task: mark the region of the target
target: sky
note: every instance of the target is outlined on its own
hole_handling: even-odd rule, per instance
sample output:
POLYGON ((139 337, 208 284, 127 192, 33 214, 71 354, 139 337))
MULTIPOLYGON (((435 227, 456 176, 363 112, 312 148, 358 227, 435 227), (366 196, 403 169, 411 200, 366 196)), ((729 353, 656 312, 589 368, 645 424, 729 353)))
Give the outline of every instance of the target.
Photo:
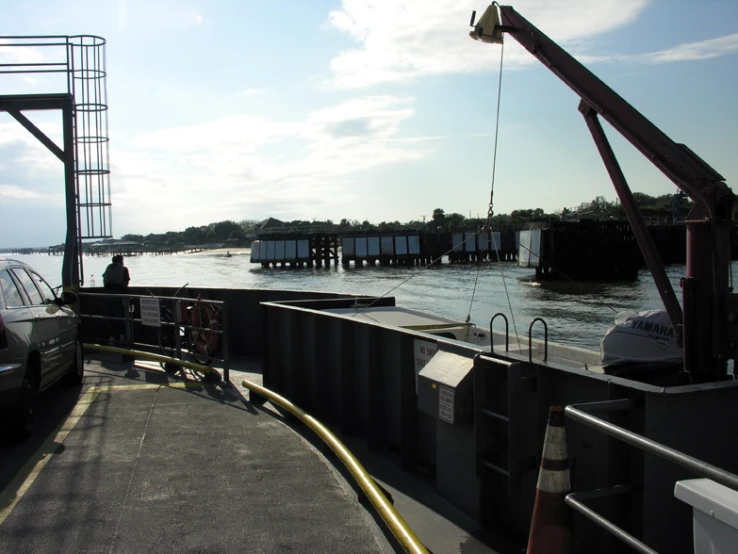
MULTIPOLYGON (((468 35, 472 9, 480 16, 488 4, 477 0, 396 0, 226 1, 134 0, 98 1, 31 0, 4 5, 0 36, 92 34, 106 38, 107 104, 113 235, 158 233, 225 220, 326 220, 408 221, 429 218, 435 208, 474 216, 487 214, 492 181, 501 56, 503 65, 494 189, 494 213, 537 208, 553 213, 602 196, 612 201, 617 197, 579 111, 577 95, 509 36, 503 48, 471 40, 468 35)), ((687 145, 726 178, 728 185, 738 181, 738 3, 734 0, 567 0, 519 0, 512 7, 584 64, 674 140, 687 145)), ((65 234, 63 164, 8 114, 0 113, 0 247, 60 244, 65 234)), ((613 130, 603 123, 632 190, 652 195, 673 194, 677 188, 613 130)), ((53 75, 0 75, 0 94, 65 93, 67 84, 53 75)), ((54 61, 58 48, 0 48, 0 63, 54 61)), ((61 113, 34 111, 25 115, 61 146, 61 113)))

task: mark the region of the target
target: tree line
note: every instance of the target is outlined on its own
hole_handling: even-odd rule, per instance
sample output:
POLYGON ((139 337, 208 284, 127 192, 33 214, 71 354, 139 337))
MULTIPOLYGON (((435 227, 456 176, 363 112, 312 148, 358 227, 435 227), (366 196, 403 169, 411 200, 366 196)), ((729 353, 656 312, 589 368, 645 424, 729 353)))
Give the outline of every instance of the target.
MULTIPOLYGON (((375 223, 344 218, 337 223, 329 219, 322 221, 295 220, 283 223, 276 229, 271 226, 270 231, 304 231, 308 230, 330 232, 373 231, 408 231, 429 232, 474 231, 487 223, 487 217, 468 217, 458 213, 446 213, 442 208, 436 208, 430 217, 406 222, 386 221, 375 223)), ((252 220, 233 221, 227 220, 196 227, 189 227, 182 231, 171 231, 161 234, 126 234, 121 239, 140 243, 168 245, 201 245, 221 243, 248 245, 257 233, 259 222, 252 220)), ((541 208, 514 210, 508 214, 498 214, 491 216, 490 227, 496 230, 522 230, 534 225, 544 225, 554 221, 576 220, 580 218, 625 220, 625 213, 619 201, 609 201, 600 196, 575 208, 567 208, 555 213, 546 213, 541 208)), ((644 216, 682 219, 688 212, 692 204, 684 194, 653 196, 641 193, 633 193, 635 201, 644 216)))

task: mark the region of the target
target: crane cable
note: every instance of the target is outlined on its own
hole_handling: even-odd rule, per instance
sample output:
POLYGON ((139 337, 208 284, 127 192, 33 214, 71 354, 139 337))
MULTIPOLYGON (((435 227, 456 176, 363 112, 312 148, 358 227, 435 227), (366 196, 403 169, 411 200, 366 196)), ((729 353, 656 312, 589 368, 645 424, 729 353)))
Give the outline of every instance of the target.
MULTIPOLYGON (((494 216, 493 205, 494 185, 496 172, 496 163, 498 143, 501 97, 502 78, 504 54, 504 40, 501 45, 500 64, 498 78, 498 88, 495 125, 494 144, 492 166, 492 171, 490 197, 487 214, 486 226, 479 230, 478 233, 485 229, 491 230, 492 217, 494 216)), ((478 266, 466 321, 468 323, 470 322, 471 314, 481 268, 481 265, 478 266)))

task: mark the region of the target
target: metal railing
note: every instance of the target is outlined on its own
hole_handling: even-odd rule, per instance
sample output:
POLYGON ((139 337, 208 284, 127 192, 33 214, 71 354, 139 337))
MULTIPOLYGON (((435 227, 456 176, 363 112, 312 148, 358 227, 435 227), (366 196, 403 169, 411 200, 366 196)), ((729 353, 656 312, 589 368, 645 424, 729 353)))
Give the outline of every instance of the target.
POLYGON ((85 298, 100 300, 100 309, 92 313, 79 313, 82 319, 92 321, 117 322, 123 326, 124 336, 119 346, 132 351, 138 347, 158 350, 164 357, 173 358, 184 363, 183 354, 188 354, 196 360, 196 364, 182 364, 198 371, 198 366, 203 366, 198 357, 222 363, 223 369, 223 380, 230 383, 230 361, 227 302, 199 298, 175 297, 118 293, 81 293, 77 295, 82 299, 82 305, 85 298), (193 332, 199 332, 213 334, 219 337, 221 358, 215 356, 217 349, 210 353, 193 352, 194 345, 190 345, 190 350, 183 350, 182 338, 193 332), (217 328, 193 324, 191 317, 187 318, 185 306, 189 304, 195 306, 199 305, 214 306, 220 313, 217 328), (149 342, 142 342, 141 332, 136 332, 136 325, 157 328, 157 343, 149 342), (162 328, 171 328, 172 344, 163 345, 161 339, 162 328), (142 301, 147 307, 145 316, 141 308, 142 301), (139 317, 135 316, 137 306, 139 317), (171 304, 171 310, 166 304, 171 304), (115 310, 117 314, 110 313, 115 310))
MULTIPOLYGON (((705 462, 604 420, 589 413, 599 411, 619 411, 628 410, 633 407, 633 402, 628 399, 613 400, 569 405, 565 409, 566 416, 572 419, 648 453, 668 461, 691 472, 700 477, 708 478, 738 492, 738 476, 723 469, 705 462)), ((582 501, 596 499, 632 492, 634 488, 628 484, 591 491, 568 494, 566 498, 567 505, 635 550, 647 554, 659 554, 647 545, 595 511, 585 505, 582 501)))

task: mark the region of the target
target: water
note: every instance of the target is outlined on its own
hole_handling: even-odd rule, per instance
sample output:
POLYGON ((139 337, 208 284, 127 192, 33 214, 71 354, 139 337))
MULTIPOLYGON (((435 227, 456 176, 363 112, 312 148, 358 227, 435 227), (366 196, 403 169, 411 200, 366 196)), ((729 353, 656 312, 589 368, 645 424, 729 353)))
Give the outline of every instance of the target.
MULTIPOLYGON (((471 322, 487 327, 493 314, 503 312, 509 317, 512 334, 526 335, 531 321, 540 316, 548 323, 550 341, 598 350, 600 341, 619 311, 663 308, 649 272, 642 270, 634 283, 537 283, 533 281, 534 270, 516 267, 511 264, 449 265, 421 270, 411 267, 317 268, 297 270, 283 269, 263 269, 257 264, 249 264, 249 250, 236 250, 227 258, 224 251, 216 251, 161 256, 145 255, 125 258, 130 272, 132 286, 160 285, 179 286, 188 283, 193 286, 305 290, 381 296, 387 294, 396 298, 398 305, 464 321, 471 307, 471 322)), ((54 287, 60 283, 62 257, 35 254, 15 257, 38 269, 54 287)), ((84 257, 85 285, 102 285, 102 274, 109 261, 107 257, 84 257)), ((667 274, 680 298, 679 279, 685 275, 685 265, 667 267, 667 274)), ((533 336, 541 336, 543 330, 536 325, 533 336)), ((502 320, 495 321, 495 329, 502 330, 502 320)), ((734 262, 732 268, 735 279, 738 264, 734 262)))

